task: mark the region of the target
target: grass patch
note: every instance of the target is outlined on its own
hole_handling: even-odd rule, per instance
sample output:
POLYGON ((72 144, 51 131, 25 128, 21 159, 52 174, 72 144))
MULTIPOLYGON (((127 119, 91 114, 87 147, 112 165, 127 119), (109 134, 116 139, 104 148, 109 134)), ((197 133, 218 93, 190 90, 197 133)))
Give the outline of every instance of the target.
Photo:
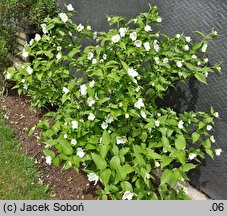
POLYGON ((40 184, 38 182, 40 174, 35 166, 34 161, 27 156, 22 155, 20 151, 20 147, 18 142, 15 138, 12 130, 4 121, 0 116, 0 178, 0 200, 14 200, 49 199, 48 187, 40 184))

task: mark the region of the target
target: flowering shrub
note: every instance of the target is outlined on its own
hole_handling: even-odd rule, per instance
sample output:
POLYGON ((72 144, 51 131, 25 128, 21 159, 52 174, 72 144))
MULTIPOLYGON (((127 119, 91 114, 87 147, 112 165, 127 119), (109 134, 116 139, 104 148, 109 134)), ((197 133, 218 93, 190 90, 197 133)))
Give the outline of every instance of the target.
MULTIPOLYGON (((207 54, 208 40, 216 38, 217 32, 213 30, 208 36, 196 32, 204 38, 201 42, 194 43, 190 37, 178 34, 171 38, 166 35, 152 31, 152 26, 157 25, 163 20, 158 16, 157 7, 150 7, 149 13, 143 13, 128 21, 123 17, 116 16, 108 17, 108 23, 114 27, 107 32, 92 33, 90 26, 76 25, 69 18, 74 8, 68 4, 69 14, 60 13, 55 19, 46 18, 42 24, 43 36, 37 35, 25 47, 22 57, 32 56, 32 62, 23 63, 19 69, 10 68, 5 74, 6 78, 15 81, 19 92, 27 93, 32 96, 32 102, 34 107, 57 106, 56 112, 48 112, 45 119, 36 126, 42 131, 42 140, 46 145, 45 154, 47 163, 57 165, 63 164, 65 169, 72 167, 77 170, 80 168, 88 174, 88 180, 95 184, 99 181, 104 187, 96 192, 104 199, 188 199, 184 188, 178 188, 179 181, 184 182, 188 181, 187 172, 195 167, 208 155, 213 158, 214 154, 212 144, 216 141, 211 134, 214 117, 218 117, 218 113, 211 108, 210 114, 202 112, 186 112, 178 114, 169 108, 159 108, 156 104, 156 99, 163 97, 170 86, 174 86, 177 82, 193 77, 206 84, 206 77, 215 70, 220 71, 219 63, 209 66, 207 54), (93 39, 93 45, 82 47, 82 41, 93 39)), ((216 155, 220 155, 221 149, 215 149, 216 155)))

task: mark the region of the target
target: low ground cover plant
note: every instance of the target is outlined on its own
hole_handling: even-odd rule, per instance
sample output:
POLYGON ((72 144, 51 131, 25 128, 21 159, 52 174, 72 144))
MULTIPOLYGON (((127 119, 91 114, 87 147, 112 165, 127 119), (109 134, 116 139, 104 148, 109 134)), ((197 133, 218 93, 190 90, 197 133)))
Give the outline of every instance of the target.
MULTIPOLYGON (((5 72, 5 78, 15 81, 18 92, 31 95, 32 105, 36 108, 44 107, 48 108, 53 107, 57 110, 48 112, 45 119, 36 126, 42 133, 40 140, 46 144, 44 152, 47 164, 62 165, 64 169, 73 168, 77 170, 81 169, 88 174, 88 180, 95 183, 101 182, 103 187, 96 192, 103 199, 163 199, 188 199, 185 188, 178 185, 180 181, 184 183, 188 182, 187 172, 195 168, 208 155, 213 158, 215 154, 220 155, 222 149, 214 149, 215 138, 212 134, 214 119, 219 115, 211 108, 210 113, 198 112, 189 112, 177 113, 170 108, 156 106, 156 100, 165 96, 169 87, 175 86, 179 81, 184 81, 194 77, 201 82, 206 84, 207 75, 216 71, 221 71, 220 64, 210 65, 207 56, 208 41, 216 38, 217 32, 213 30, 209 35, 197 32, 203 39, 199 42, 193 41, 190 36, 178 33, 172 37, 152 30, 153 26, 160 24, 162 20, 158 13, 157 7, 150 6, 150 11, 129 20, 119 16, 107 16, 108 21, 112 28, 107 32, 93 32, 90 25, 74 24, 70 19, 74 11, 73 5, 67 5, 68 13, 60 13, 53 19, 47 17, 42 24, 43 35, 38 34, 26 45, 22 53, 23 58, 31 57, 32 61, 23 63, 18 69, 10 68, 5 72), (84 46, 88 43, 93 45, 84 46)), ((32 128, 31 133, 36 129, 32 128)))

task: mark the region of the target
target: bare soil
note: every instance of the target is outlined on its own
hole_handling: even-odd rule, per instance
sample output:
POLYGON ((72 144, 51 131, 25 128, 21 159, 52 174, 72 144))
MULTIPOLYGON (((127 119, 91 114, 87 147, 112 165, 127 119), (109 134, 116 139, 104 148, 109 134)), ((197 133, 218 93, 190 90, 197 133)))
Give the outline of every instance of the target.
POLYGON ((45 163, 45 159, 43 153, 44 144, 38 143, 37 140, 36 135, 28 136, 28 132, 43 116, 45 112, 31 110, 30 104, 30 100, 28 96, 18 96, 15 92, 11 91, 5 96, 0 98, 0 110, 4 109, 6 113, 5 118, 8 124, 15 130, 16 138, 20 141, 22 153, 27 155, 33 158, 41 174, 40 184, 50 185, 49 186, 51 193, 51 199, 70 200, 84 200, 82 199, 90 200, 97 199, 97 196, 95 192, 100 186, 98 185, 94 186, 93 183, 88 181, 86 175, 81 171, 78 173, 73 169, 62 171, 61 167, 50 166, 45 163))

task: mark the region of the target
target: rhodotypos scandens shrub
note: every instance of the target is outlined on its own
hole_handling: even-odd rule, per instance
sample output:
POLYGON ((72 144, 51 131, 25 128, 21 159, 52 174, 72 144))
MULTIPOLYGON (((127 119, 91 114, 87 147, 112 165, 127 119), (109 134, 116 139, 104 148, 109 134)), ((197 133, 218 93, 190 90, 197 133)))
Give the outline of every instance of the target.
MULTIPOLYGON (((159 24, 162 20, 159 16, 156 7, 151 7, 149 13, 143 13, 128 21, 123 17, 108 17, 109 24, 113 26, 108 32, 91 33, 91 26, 73 24, 69 18, 70 14, 60 13, 58 17, 52 19, 46 18, 43 27, 43 36, 38 35, 26 46, 22 56, 31 56, 31 62, 22 64, 20 68, 16 69, 10 68, 6 73, 6 77, 14 80, 19 91, 31 94, 34 107, 41 107, 51 105, 59 107, 56 111, 47 113, 47 118, 38 124, 38 128, 42 130, 42 139, 46 146, 45 153, 48 164, 63 165, 65 169, 72 168, 77 170, 82 169, 87 173, 89 181, 94 183, 101 182, 103 187, 96 192, 104 199, 187 199, 184 187, 179 189, 179 182, 188 182, 187 172, 195 167, 208 155, 213 158, 214 154, 212 145, 215 141, 212 132, 214 117, 218 117, 218 113, 211 108, 210 114, 202 112, 191 112, 177 113, 169 108, 159 108, 156 104, 156 100, 163 97, 170 86, 174 86, 181 80, 186 80, 193 77, 206 84, 206 77, 215 70, 220 71, 220 67, 218 63, 212 66, 209 64, 207 56, 208 40, 215 38, 217 34, 214 30, 206 36, 198 32, 204 39, 200 42, 195 42, 188 36, 177 34, 171 37, 152 30, 153 26, 159 24), (81 42, 88 39, 93 40, 93 45, 84 47, 81 42)), ((215 149, 216 155, 220 155, 222 149, 215 149)), ((67 6, 69 10, 73 10, 71 6, 67 6)))

